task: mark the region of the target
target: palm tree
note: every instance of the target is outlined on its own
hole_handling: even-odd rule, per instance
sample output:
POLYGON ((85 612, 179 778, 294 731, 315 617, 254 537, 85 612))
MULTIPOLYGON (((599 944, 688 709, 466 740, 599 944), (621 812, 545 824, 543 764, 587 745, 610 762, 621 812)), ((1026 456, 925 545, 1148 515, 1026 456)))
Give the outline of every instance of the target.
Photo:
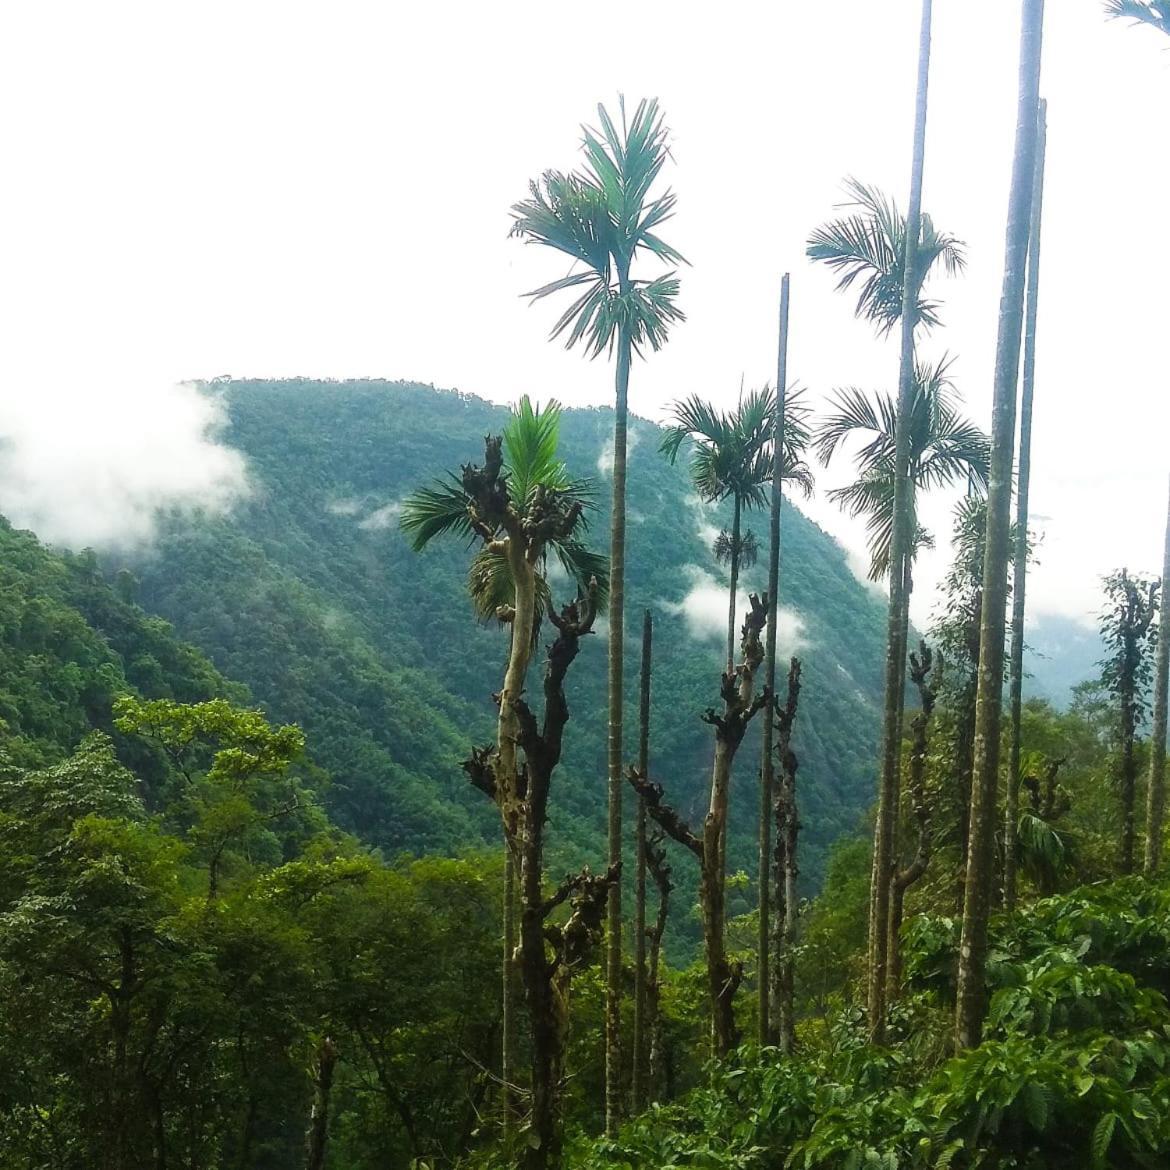
MULTIPOLYGON (((852 484, 830 490, 827 495, 854 516, 867 517, 870 580, 878 581, 890 574, 891 562, 897 403, 891 394, 869 394, 852 387, 836 391, 829 413, 824 417, 813 436, 813 446, 825 466, 845 443, 862 437, 867 440, 857 455, 859 476, 852 484)), ((916 363, 909 423, 910 441, 909 472, 912 518, 917 516, 916 500, 920 491, 952 486, 963 481, 982 491, 987 487, 989 468, 989 440, 985 433, 958 413, 948 357, 935 364, 916 363)), ((913 551, 929 542, 929 535, 912 519, 915 534, 913 551)))
POLYGON ((1165 0, 1106 0, 1106 13, 1110 18, 1121 19, 1130 19, 1136 22, 1146 24, 1170 35, 1170 4, 1165 0))
POLYGON ((1013 543, 1011 652, 1010 657, 1010 751, 1005 802, 1003 899, 1005 909, 1010 911, 1015 908, 1017 859, 1016 843, 1020 778, 1024 638, 1031 462, 1031 442, 1035 373, 1040 263, 1040 241, 1046 156, 1047 104, 1042 98, 1040 102, 1035 174, 1033 183, 1027 275, 1019 450, 1017 473, 1017 510, 1013 543))
POLYGON ((1025 279, 1038 134, 1039 92, 1044 0, 1023 0, 1017 127, 1009 203, 994 382, 992 442, 976 707, 975 745, 956 1010, 956 1048, 962 1050, 980 1044, 986 997, 985 970, 994 858, 995 803, 999 769, 1007 592, 1010 548, 1016 405, 1025 293, 1025 279))
MULTIPOLYGON (((676 303, 679 284, 673 268, 651 280, 633 277, 632 269, 640 254, 648 253, 667 266, 685 263, 683 256, 656 233, 672 217, 677 197, 669 191, 651 198, 651 192, 669 156, 667 128, 656 100, 641 100, 628 122, 622 99, 620 130, 603 106, 597 107, 601 130, 584 129, 585 169, 569 174, 549 171, 530 185, 530 197, 514 205, 512 233, 523 240, 552 248, 571 259, 573 271, 528 293, 534 301, 569 290, 578 294, 553 326, 552 338, 565 336, 568 349, 582 341, 590 358, 616 351, 613 488, 610 554, 611 590, 608 643, 608 839, 610 866, 621 861, 625 520, 628 391, 632 354, 658 349, 666 342, 670 327, 685 318, 676 303)), ((607 909, 606 1002, 606 1131, 616 1133, 620 1102, 621 895, 615 884, 607 909)))
MULTIPOLYGON (((505 1134, 510 1131, 515 1041, 513 966, 516 941, 515 884, 517 867, 540 865, 541 840, 529 840, 520 821, 521 768, 517 756, 523 690, 542 617, 553 614, 545 567, 551 551, 574 581, 579 595, 602 600, 607 586, 604 558, 591 553, 580 542, 593 501, 590 481, 572 479, 557 454, 561 408, 554 402, 538 411, 525 396, 504 429, 502 438, 487 438, 484 468, 469 467, 413 494, 404 504, 400 524, 415 551, 421 551, 436 537, 452 535, 482 542, 469 568, 468 585, 474 611, 479 619, 495 618, 510 626, 511 636, 504 685, 500 692, 496 751, 490 762, 492 782, 487 786, 503 813, 506 864, 504 918, 502 1078, 505 1134), (534 857, 522 850, 536 848, 534 857)), ((522 892, 521 907, 533 900, 522 892)))
MULTIPOLYGON (((776 397, 770 386, 741 396, 734 410, 722 413, 696 395, 673 404, 673 423, 666 428, 660 448, 673 465, 684 442, 692 441, 691 478, 702 501, 715 504, 730 497, 733 503, 732 528, 721 532, 711 548, 716 560, 730 565, 730 586, 726 670, 732 672, 736 645, 736 603, 740 568, 754 563, 758 551, 754 534, 742 532, 742 512, 768 506, 773 473, 773 446, 776 397)), ((810 439, 806 412, 795 395, 788 395, 781 475, 799 486, 806 496, 812 492, 812 477, 803 456, 810 439)))
POLYGON ((909 514, 909 417, 912 406, 916 328, 937 322, 936 306, 921 297, 926 278, 940 260, 953 273, 964 265, 960 242, 939 233, 921 212, 933 9, 931 0, 922 1, 910 190, 907 214, 903 221, 891 202, 877 199, 869 188, 858 214, 828 226, 810 240, 810 254, 842 273, 840 285, 847 288, 857 279, 863 280, 857 313, 875 322, 880 332, 890 332, 895 321, 900 322, 900 355, 894 455, 891 548, 892 571, 888 612, 880 776, 875 827, 869 922, 869 959, 867 1006, 871 1037, 876 1043, 884 1039, 889 911, 889 885, 894 866, 899 798, 900 745, 905 681, 907 611, 904 586, 905 551, 914 536, 909 514))
MULTIPOLYGON (((901 320, 906 276, 908 217, 901 214, 895 202, 877 188, 850 177, 844 185, 849 198, 839 207, 850 212, 816 229, 808 239, 807 255, 840 275, 837 291, 848 291, 858 281, 860 285, 855 313, 859 318, 872 322, 883 337, 901 320)), ((940 324, 939 304, 920 295, 927 279, 940 264, 949 276, 959 274, 966 266, 965 244, 950 233, 938 231, 929 215, 922 212, 919 239, 913 254, 917 257, 909 278, 915 290, 917 323, 929 329, 940 324)))

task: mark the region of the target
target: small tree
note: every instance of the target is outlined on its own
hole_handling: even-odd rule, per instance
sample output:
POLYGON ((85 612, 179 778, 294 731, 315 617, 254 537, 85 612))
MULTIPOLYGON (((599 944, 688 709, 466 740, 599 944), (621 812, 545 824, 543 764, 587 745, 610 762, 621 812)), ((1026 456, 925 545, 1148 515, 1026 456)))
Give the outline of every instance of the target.
POLYGON ((742 978, 742 965, 729 959, 726 947, 725 879, 726 875, 725 838, 730 780, 734 758, 752 719, 769 701, 768 693, 755 694, 755 676, 764 656, 760 638, 767 616, 767 599, 752 595, 742 631, 740 664, 732 671, 723 673, 721 689, 723 712, 708 709, 701 718, 714 727, 716 744, 707 811, 700 834, 693 831, 676 810, 663 802, 663 787, 631 768, 627 775, 633 787, 646 802, 647 812, 669 836, 689 850, 700 863, 699 895, 708 979, 708 992, 716 1057, 726 1056, 739 1042, 733 1014, 734 997, 742 978))
POLYGON ((1102 683, 1117 703, 1117 755, 1115 771, 1121 814, 1119 866, 1122 873, 1132 873, 1134 866, 1135 837, 1135 799, 1137 768, 1136 745, 1138 723, 1146 714, 1152 673, 1152 653, 1158 630, 1153 623, 1158 611, 1160 581, 1131 575, 1124 569, 1104 578, 1106 605, 1100 617, 1101 635, 1110 652, 1102 662, 1102 683))

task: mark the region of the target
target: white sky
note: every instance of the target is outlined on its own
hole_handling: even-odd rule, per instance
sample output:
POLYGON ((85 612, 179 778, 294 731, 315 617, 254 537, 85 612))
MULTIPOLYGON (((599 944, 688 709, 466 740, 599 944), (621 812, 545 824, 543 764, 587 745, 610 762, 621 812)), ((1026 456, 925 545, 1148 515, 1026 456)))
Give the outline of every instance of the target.
MULTIPOLYGON (((689 318, 664 352, 634 370, 632 408, 651 418, 691 391, 729 404, 744 374, 751 385, 773 377, 778 276, 793 272, 791 373, 820 397, 837 384, 889 387, 897 370, 896 341, 879 342, 803 253, 807 232, 832 214, 847 174, 906 197, 918 0, 694 4, 620 3, 517 8, 485 3, 37 2, 0 9, 0 315, 0 430, 17 452, 23 496, 0 475, 0 507, 49 536, 80 538, 77 500, 121 508, 157 465, 163 499, 202 490, 227 498, 231 468, 210 447, 206 474, 173 471, 199 447, 166 432, 191 428, 200 413, 167 388, 187 377, 291 375, 407 377, 507 401, 524 392, 580 404, 609 402, 612 369, 545 342, 553 306, 529 307, 517 294, 565 270, 554 254, 507 239, 508 207, 543 168, 574 166, 579 130, 599 100, 659 95, 673 130, 678 216, 665 233, 690 258, 681 299, 689 318), (44 485, 30 503, 29 477, 44 464, 44 485), (74 526, 52 525, 58 502, 74 526)), ((1170 240, 1156 211, 1170 186, 1165 120, 1170 83, 1170 43, 1152 31, 1105 23, 1098 0, 1049 0, 1044 84, 1050 123, 1033 500, 1046 537, 1029 591, 1036 612, 1095 613, 1098 575, 1120 565, 1157 572, 1170 456, 1165 275, 1170 269, 1170 240)), ((967 276, 937 284, 947 322, 926 352, 951 351, 970 412, 987 426, 1015 104, 1019 0, 937 0, 925 207, 970 246, 967 276)), ((861 531, 822 500, 811 513, 854 548, 861 531)), ((926 617, 945 550, 920 569, 917 618, 926 617)), ((937 500, 925 517, 945 539, 950 501, 937 500)), ((845 464, 820 478, 827 487, 848 477, 845 464)), ((91 539, 109 534, 109 508, 91 539)))

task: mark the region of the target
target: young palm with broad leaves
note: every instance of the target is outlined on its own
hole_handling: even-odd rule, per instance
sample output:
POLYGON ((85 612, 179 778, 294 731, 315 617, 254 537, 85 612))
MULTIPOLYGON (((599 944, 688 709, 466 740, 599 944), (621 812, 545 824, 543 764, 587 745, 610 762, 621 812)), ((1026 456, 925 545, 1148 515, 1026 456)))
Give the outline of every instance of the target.
MULTIPOLYGON (((571 290, 576 296, 557 320, 550 336, 565 337, 567 349, 582 343, 591 359, 604 353, 616 355, 613 484, 610 555, 611 586, 608 653, 608 837, 610 866, 621 861, 625 521, 628 395, 631 360, 648 346, 656 352, 667 340, 670 327, 685 318, 676 303, 679 285, 674 269, 686 259, 656 233, 673 215, 677 197, 671 191, 650 195, 669 156, 667 128, 657 100, 642 100, 627 120, 624 99, 620 101, 620 128, 603 106, 598 107, 600 130, 583 129, 584 168, 569 174, 549 170, 530 184, 530 197, 513 205, 513 236, 548 247, 570 258, 571 272, 527 294, 535 301, 571 290), (671 268, 652 280, 633 276, 634 263, 646 253, 671 268)), ((606 1130, 615 1133, 620 1111, 621 888, 613 886, 607 913, 606 1130)))
MULTIPOLYGON (((692 442, 691 477, 699 497, 706 503, 733 500, 732 530, 721 531, 711 550, 717 561, 729 564, 730 578, 726 670, 733 670, 736 641, 736 613, 739 572, 754 562, 757 550, 754 534, 742 531, 742 512, 769 506, 773 471, 775 393, 770 387, 743 394, 733 411, 721 412, 696 395, 676 403, 659 449, 674 464, 685 441, 692 442)), ((812 491, 813 479, 804 457, 810 438, 806 411, 797 394, 789 394, 786 406, 782 478, 797 485, 807 497, 812 491)))
POLYGON ((911 490, 909 477, 910 425, 918 328, 939 325, 938 304, 922 296, 926 281, 939 266, 951 276, 965 268, 964 244, 949 233, 941 232, 921 209, 933 2, 923 0, 909 208, 904 216, 893 201, 874 188, 851 179, 846 185, 850 199, 843 208, 847 213, 815 231, 808 241, 808 256, 839 274, 838 289, 844 291, 861 282, 855 314, 873 323, 881 336, 900 326, 899 386, 892 428, 890 557, 895 565, 890 580, 880 772, 874 842, 869 931, 868 1015, 872 1039, 880 1042, 884 1035, 890 888, 885 876, 893 871, 899 786, 900 744, 905 683, 908 600, 904 589, 905 563, 917 535, 910 516, 911 490))
POLYGON ((532 1170, 559 1165, 561 1142, 559 1102, 565 1043, 566 1003, 572 972, 583 962, 600 932, 608 891, 618 878, 615 866, 597 878, 584 869, 546 898, 543 887, 543 850, 550 780, 559 759, 568 710, 562 684, 583 636, 589 633, 605 593, 605 563, 580 543, 591 504, 590 482, 573 479, 557 455, 560 409, 554 402, 539 411, 525 397, 500 436, 487 436, 483 466, 468 465, 407 499, 400 524, 417 551, 439 536, 454 535, 481 542, 469 570, 470 593, 478 616, 493 617, 511 626, 511 644, 499 698, 496 744, 474 750, 464 766, 473 784, 491 798, 500 811, 508 854, 519 867, 519 943, 515 958, 525 990, 532 1030, 532 1102, 523 1163, 532 1170), (539 623, 546 616, 558 632, 549 651, 544 681, 545 711, 540 724, 524 697, 525 680, 534 654, 539 623), (577 598, 558 611, 553 605, 544 566, 551 552, 576 583, 577 598), (553 912, 565 902, 571 909, 566 922, 554 923, 553 912))

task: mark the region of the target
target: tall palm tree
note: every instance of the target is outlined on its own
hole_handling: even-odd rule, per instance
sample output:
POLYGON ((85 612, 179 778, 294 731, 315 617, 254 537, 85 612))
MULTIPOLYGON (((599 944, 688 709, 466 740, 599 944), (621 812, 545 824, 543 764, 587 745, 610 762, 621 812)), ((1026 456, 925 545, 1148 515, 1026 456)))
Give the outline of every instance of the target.
MULTIPOLYGON (((836 391, 830 409, 814 432, 813 447, 826 466, 838 450, 850 440, 866 439, 857 456, 859 476, 852 484, 830 490, 827 495, 854 516, 867 517, 870 580, 878 581, 890 574, 891 562, 897 402, 887 393, 869 394, 852 387, 836 391)), ((989 441, 986 433, 958 413, 948 357, 934 364, 916 363, 909 423, 910 440, 909 475, 911 490, 910 507, 915 540, 910 556, 930 538, 916 522, 918 493, 963 482, 985 491, 989 472, 989 441)))
MULTIPOLYGON (((649 346, 656 351, 666 342, 670 327, 685 318, 676 303, 679 284, 673 268, 651 280, 633 277, 632 269, 639 256, 647 253, 670 267, 687 261, 656 233, 673 215, 677 197, 670 191, 650 196, 669 155, 668 130, 656 99, 642 100, 628 121, 622 99, 619 128, 603 105, 598 107, 600 130, 583 129, 584 170, 567 174, 549 170, 530 184, 530 197, 513 205, 512 234, 528 242, 550 247, 572 260, 570 273, 527 294, 535 301, 570 290, 577 294, 553 326, 552 338, 565 336, 568 349, 581 342, 590 358, 616 351, 613 486, 610 555, 611 587, 608 642, 608 834, 610 866, 620 865, 622 850, 621 813, 622 783, 624 603, 628 389, 632 356, 649 346)), ((615 884, 607 907, 606 1002, 606 1131, 616 1133, 620 1106, 621 893, 615 884)))
POLYGON ((976 708, 975 745, 955 1024, 955 1046, 960 1050, 979 1045, 986 1005, 985 971, 994 858, 995 805, 999 769, 1007 590, 1010 554, 1012 478, 1014 458, 1017 387, 1022 336, 1026 268, 1037 141, 1044 0, 1023 0, 1017 124, 1005 244, 1005 264, 1000 309, 994 381, 992 443, 976 708))
MULTIPOLYGON (((435 537, 451 535, 482 541, 469 567, 468 588, 475 615, 482 620, 496 618, 510 627, 511 637, 504 686, 500 693, 497 734, 499 757, 494 768, 503 791, 518 789, 518 764, 515 756, 517 708, 535 646, 539 624, 552 605, 545 569, 548 552, 553 553, 583 596, 596 581, 602 598, 608 585, 605 560, 585 548, 578 538, 587 527, 587 512, 592 506, 592 486, 588 480, 573 480, 557 456, 560 408, 554 401, 538 411, 525 396, 504 429, 502 440, 488 440, 487 470, 493 476, 490 501, 478 498, 484 492, 466 469, 462 477, 452 475, 416 492, 405 502, 399 522, 415 551, 422 551, 435 537), (519 557, 502 524, 485 520, 490 505, 516 523, 519 518, 547 514, 558 518, 533 558, 519 557)), ((505 866, 501 1079, 504 1091, 504 1130, 510 1135, 516 1042, 513 959, 516 945, 516 878, 519 860, 516 826, 504 818, 505 866)))
POLYGON ((914 536, 909 514, 909 417, 912 404, 916 329, 921 324, 929 327, 937 321, 936 306, 921 297, 926 278, 940 260, 952 273, 963 266, 963 250, 958 241, 938 233, 922 212, 922 198, 933 9, 932 0, 922 0, 910 190, 906 217, 902 221, 892 203, 871 196, 860 204, 860 214, 837 222, 840 229, 810 239, 811 256, 842 272, 839 286, 847 288, 858 279, 863 280, 857 313, 875 322, 880 332, 889 332, 896 321, 900 323, 900 355, 893 472, 891 559, 894 566, 890 582, 880 767, 870 899, 867 1008, 871 1038, 878 1043, 884 1038, 889 914, 889 885, 894 866, 899 798, 900 745, 905 683, 907 608, 904 585, 905 551, 914 536))
POLYGON ((1019 449, 1017 469, 1017 510, 1013 543, 1011 652, 1010 657, 1010 750, 1005 803, 1003 897, 1005 910, 1011 911, 1016 906, 1017 830, 1022 739, 1022 694, 1030 490, 1032 417, 1034 398, 1040 262, 1040 242, 1046 157, 1047 105, 1042 98, 1040 102, 1035 174, 1033 182, 1027 274, 1019 449))
MULTIPOLYGON (((736 608, 739 571, 756 560, 757 550, 754 534, 742 532, 742 512, 767 506, 773 473, 774 420, 776 397, 770 386, 742 395, 734 409, 722 413, 696 395, 673 404, 672 422, 666 429, 659 448, 673 465, 685 441, 692 442, 691 479, 702 501, 712 503, 732 499, 733 517, 731 530, 720 532, 711 550, 718 561, 730 565, 730 585, 726 669, 733 670, 736 641, 736 608)), ((788 394, 781 476, 797 485, 806 496, 812 492, 812 476, 803 457, 810 438, 806 410, 795 395, 788 394)))

